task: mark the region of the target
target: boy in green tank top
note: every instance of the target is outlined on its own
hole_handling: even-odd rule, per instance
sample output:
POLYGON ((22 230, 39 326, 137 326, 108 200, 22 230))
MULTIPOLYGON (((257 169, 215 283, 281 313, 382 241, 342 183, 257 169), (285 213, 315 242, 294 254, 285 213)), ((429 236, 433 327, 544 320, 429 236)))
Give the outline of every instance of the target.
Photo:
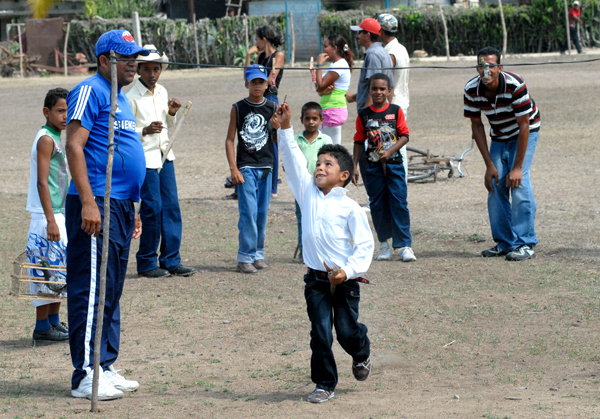
MULTIPOLYGON (((52 266, 66 266, 66 248, 67 240, 64 215, 67 184, 67 165, 65 151, 61 141, 61 132, 66 128, 67 112, 66 98, 68 93, 66 89, 54 88, 47 93, 44 103, 43 113, 46 118, 46 124, 39 130, 32 147, 30 166, 30 182, 26 210, 32 213, 27 246, 30 262, 40 264, 44 259, 52 266)), ((68 340, 68 326, 59 319, 60 302, 34 300, 33 304, 36 308, 36 324, 33 334, 33 340, 60 341, 68 340)), ((66 291, 49 290, 45 284, 31 283, 30 290, 31 294, 53 294, 62 298, 66 297, 66 291)), ((31 269, 31 276, 43 278, 46 271, 31 269)), ((65 276, 61 271, 56 274, 65 276)))

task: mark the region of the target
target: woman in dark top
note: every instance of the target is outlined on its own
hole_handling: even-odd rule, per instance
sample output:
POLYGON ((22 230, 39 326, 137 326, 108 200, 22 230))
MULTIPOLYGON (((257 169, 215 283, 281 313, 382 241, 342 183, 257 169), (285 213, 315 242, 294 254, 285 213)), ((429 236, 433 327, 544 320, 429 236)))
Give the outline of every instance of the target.
MULTIPOLYGON (((278 93, 278 89, 283 73, 283 69, 285 58, 283 52, 276 49, 282 44, 282 39, 280 35, 277 35, 271 26, 265 25, 256 29, 255 34, 255 45, 248 50, 246 58, 245 67, 250 65, 252 55, 258 54, 254 63, 262 65, 266 68, 268 76, 268 87, 264 94, 265 99, 273 101, 279 106, 278 93)), ((272 196, 277 198, 277 188, 279 161, 277 144, 273 142, 274 151, 272 196)))

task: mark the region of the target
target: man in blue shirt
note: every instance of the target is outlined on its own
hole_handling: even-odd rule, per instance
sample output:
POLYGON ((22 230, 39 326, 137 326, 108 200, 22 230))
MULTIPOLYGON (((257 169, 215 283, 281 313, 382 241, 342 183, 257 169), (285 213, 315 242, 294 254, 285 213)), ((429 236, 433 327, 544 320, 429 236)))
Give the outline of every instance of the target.
POLYGON ((106 283, 106 295, 100 358, 102 373, 99 378, 98 400, 109 400, 123 397, 123 391, 135 391, 139 384, 118 374, 113 365, 118 355, 120 338, 120 317, 119 302, 123 289, 131 239, 141 235, 141 222, 134 208, 134 202, 139 201, 140 191, 145 175, 145 155, 135 127, 136 121, 122 88, 133 81, 137 68, 136 58, 138 54, 148 55, 149 51, 137 46, 131 34, 125 30, 112 30, 102 35, 94 46, 98 64, 98 73, 78 84, 68 95, 67 140, 66 150, 72 179, 66 201, 66 224, 69 243, 67 247, 67 276, 69 329, 70 353, 75 370, 72 377, 72 393, 74 397, 91 398, 93 373, 95 331, 97 322, 95 307, 97 303, 103 240, 102 222, 104 215, 104 200, 108 154, 108 131, 110 110, 111 68, 109 54, 112 49, 117 56, 118 106, 115 115, 115 148, 111 190, 109 247, 106 283))

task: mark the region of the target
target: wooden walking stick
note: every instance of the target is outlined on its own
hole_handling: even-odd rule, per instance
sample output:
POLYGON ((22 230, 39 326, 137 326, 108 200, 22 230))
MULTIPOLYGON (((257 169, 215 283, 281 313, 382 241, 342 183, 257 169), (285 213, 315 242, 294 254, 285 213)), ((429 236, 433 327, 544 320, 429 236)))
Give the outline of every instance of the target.
POLYGON ((102 229, 103 239, 103 243, 102 256, 98 294, 98 302, 97 319, 94 346, 94 361, 91 409, 92 412, 98 412, 98 397, 99 377, 103 372, 100 366, 101 348, 101 342, 105 301, 106 280, 108 259, 109 240, 110 228, 110 202, 112 178, 112 172, 114 153, 114 123, 117 107, 117 94, 118 90, 117 77, 117 59, 114 51, 110 50, 111 79, 111 109, 109 117, 108 153, 104 202, 104 220, 102 229))
POLYGON ((184 111, 181 117, 178 121, 176 125, 173 133, 169 141, 169 144, 162 158, 161 168, 158 169, 159 174, 162 167, 162 164, 164 164, 169 153, 173 145, 175 138, 179 131, 192 105, 192 101, 188 101, 184 111))

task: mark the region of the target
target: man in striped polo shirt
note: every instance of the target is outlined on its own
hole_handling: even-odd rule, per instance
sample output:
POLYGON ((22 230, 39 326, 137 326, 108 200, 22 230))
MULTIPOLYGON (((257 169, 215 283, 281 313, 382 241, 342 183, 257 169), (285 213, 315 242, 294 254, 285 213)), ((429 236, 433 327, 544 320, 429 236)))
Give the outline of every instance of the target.
POLYGON ((536 206, 530 181, 530 169, 540 129, 540 113, 534 101, 530 96, 524 80, 516 74, 503 71, 503 67, 500 63, 500 51, 491 47, 485 47, 478 52, 477 61, 477 70, 480 74, 466 83, 464 95, 464 116, 471 119, 472 134, 484 160, 487 169, 484 177, 485 185, 488 191, 488 210, 493 238, 497 245, 482 252, 482 257, 495 257, 506 256, 506 260, 519 261, 536 257, 533 249, 537 242, 535 231, 535 220, 536 206), (481 113, 485 114, 490 124, 491 145, 489 151, 481 113), (480 63, 482 58, 485 64, 480 63))

